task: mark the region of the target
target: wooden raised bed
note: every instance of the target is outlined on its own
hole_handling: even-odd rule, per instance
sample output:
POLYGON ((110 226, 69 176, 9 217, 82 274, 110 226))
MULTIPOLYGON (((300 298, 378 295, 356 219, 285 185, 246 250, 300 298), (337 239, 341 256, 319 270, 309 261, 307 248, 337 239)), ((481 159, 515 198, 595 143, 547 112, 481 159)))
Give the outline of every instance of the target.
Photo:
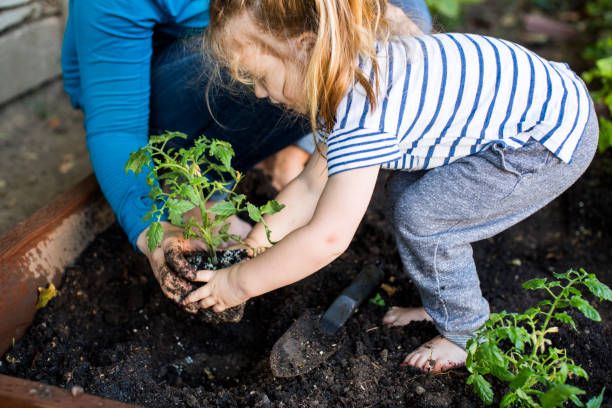
MULTIPOLYGON (((65 267, 74 261, 93 239, 113 222, 113 214, 103 197, 93 176, 89 176, 26 220, 18 224, 0 239, 0 355, 4 354, 13 342, 23 335, 31 323, 36 312, 37 288, 46 285, 51 282, 59 286, 65 267)), ((49 408, 72 407, 105 407, 116 408, 129 406, 118 402, 86 394, 74 396, 69 392, 63 389, 17 378, 0 375, 0 408, 17 408, 40 407, 49 408)))

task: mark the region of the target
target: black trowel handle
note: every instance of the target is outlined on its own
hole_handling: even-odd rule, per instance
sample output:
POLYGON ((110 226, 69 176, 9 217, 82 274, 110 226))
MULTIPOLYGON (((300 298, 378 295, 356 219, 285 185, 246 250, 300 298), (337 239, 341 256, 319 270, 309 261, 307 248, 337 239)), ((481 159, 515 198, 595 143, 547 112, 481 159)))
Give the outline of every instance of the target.
POLYGON ((384 277, 384 273, 381 269, 374 265, 370 264, 365 267, 356 277, 352 282, 341 294, 353 299, 359 306, 370 294, 374 289, 380 285, 384 277))
POLYGON ((323 332, 328 335, 334 335, 345 324, 348 319, 358 307, 381 282, 384 278, 384 274, 381 269, 374 265, 367 265, 357 276, 347 288, 337 297, 329 308, 325 312, 320 321, 320 327, 323 332))

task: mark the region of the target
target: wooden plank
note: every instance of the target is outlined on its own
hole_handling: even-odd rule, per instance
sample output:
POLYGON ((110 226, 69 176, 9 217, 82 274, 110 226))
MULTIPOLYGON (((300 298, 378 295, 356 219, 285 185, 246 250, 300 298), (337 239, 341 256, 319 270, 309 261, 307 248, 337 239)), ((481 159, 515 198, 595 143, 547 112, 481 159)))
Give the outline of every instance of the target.
POLYGON ((21 337, 33 319, 37 297, 37 288, 52 282, 59 287, 62 274, 66 266, 74 261, 99 232, 107 228, 113 222, 113 216, 101 193, 93 176, 89 176, 66 193, 61 195, 49 205, 41 209, 0 238, 0 339, 0 356, 4 353, 13 341, 21 337))
POLYGON ((74 396, 66 390, 56 387, 35 382, 2 375, 0 375, 0 407, 5 408, 119 408, 136 407, 133 405, 129 405, 115 401, 94 396, 87 394, 82 394, 74 396))

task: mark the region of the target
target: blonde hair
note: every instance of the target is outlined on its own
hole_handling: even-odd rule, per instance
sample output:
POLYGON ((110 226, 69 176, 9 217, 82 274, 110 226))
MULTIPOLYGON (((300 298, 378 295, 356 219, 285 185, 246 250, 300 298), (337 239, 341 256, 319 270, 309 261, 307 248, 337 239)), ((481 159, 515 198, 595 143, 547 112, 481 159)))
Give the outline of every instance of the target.
POLYGON ((224 45, 225 25, 233 18, 247 11, 261 30, 279 37, 294 38, 305 32, 312 32, 317 36, 310 53, 310 59, 305 70, 306 101, 309 120, 314 134, 321 130, 329 133, 335 125, 336 110, 348 91, 357 82, 364 88, 372 110, 376 105, 380 71, 376 58, 376 41, 386 41, 389 37, 389 27, 385 17, 387 0, 211 0, 210 5, 210 24, 207 42, 214 56, 229 68, 233 77, 242 82, 246 82, 238 67, 233 66, 231 57, 226 54, 224 45), (372 79, 368 78, 359 66, 359 58, 369 62, 372 69, 372 79))

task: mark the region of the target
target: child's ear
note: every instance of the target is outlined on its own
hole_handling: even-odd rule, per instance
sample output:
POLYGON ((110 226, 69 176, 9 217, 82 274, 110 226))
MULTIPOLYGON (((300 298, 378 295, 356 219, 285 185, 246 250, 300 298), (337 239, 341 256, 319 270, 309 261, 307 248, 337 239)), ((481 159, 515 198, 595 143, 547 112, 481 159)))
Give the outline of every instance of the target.
POLYGON ((295 45, 298 59, 303 62, 307 62, 315 45, 317 37, 315 33, 309 32, 304 32, 297 37, 295 41, 295 45))

